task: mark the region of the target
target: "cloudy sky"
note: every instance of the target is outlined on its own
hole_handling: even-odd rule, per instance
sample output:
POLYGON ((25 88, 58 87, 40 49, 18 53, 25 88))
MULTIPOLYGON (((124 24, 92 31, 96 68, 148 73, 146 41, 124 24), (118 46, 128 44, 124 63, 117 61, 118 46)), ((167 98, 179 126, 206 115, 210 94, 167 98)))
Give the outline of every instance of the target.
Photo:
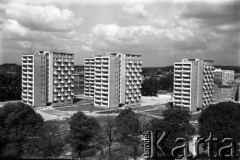
POLYGON ((230 65, 240 65, 240 0, 0 0, 0 63, 16 63, 21 64, 21 55, 31 50, 38 50, 63 49, 66 51, 75 53, 75 64, 82 65, 84 61, 84 57, 87 57, 107 52, 115 52, 119 51, 128 53, 142 54, 143 66, 147 67, 154 66, 163 66, 172 65, 174 61, 184 58, 192 58, 213 59, 215 64, 230 65))

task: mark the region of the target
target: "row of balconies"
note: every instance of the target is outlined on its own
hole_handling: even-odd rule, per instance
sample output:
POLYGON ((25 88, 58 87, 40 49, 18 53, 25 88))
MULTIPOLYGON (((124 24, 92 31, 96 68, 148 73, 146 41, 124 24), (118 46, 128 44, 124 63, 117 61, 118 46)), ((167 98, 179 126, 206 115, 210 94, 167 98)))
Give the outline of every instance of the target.
POLYGON ((174 103, 177 102, 186 103, 190 103, 190 99, 188 100, 184 100, 180 98, 174 98, 174 103))
POLYGON ((23 60, 22 63, 24 65, 32 65, 33 64, 33 60, 23 60))
POLYGON ((187 82, 183 83, 185 82, 176 82, 175 80, 174 85, 179 85, 188 87, 189 85, 190 87, 190 83, 185 83, 187 82))
POLYGON ((178 86, 177 87, 175 86, 174 85, 174 89, 182 90, 186 89, 184 90, 190 90, 190 87, 186 86, 188 87, 184 87, 178 86))
POLYGON ((23 56, 22 59, 24 61, 29 60, 27 61, 33 60, 33 57, 31 56, 23 56))

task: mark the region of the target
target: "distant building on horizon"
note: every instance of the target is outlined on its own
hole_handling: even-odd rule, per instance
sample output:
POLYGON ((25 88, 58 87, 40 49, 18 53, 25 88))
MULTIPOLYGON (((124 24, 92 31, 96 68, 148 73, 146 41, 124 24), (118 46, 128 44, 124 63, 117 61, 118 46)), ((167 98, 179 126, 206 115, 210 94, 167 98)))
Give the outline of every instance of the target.
POLYGON ((174 63, 174 96, 173 105, 183 107, 191 111, 196 111, 201 109, 211 104, 212 104, 213 84, 213 69, 214 69, 212 60, 190 59, 183 59, 182 61, 174 63))
POLYGON ((94 99, 94 106, 97 106, 107 108, 113 108, 124 107, 137 106, 141 104, 141 90, 140 92, 142 78, 141 75, 142 70, 141 67, 142 63, 141 59, 141 55, 128 54, 118 53, 106 53, 108 54, 96 56, 91 58, 85 58, 85 62, 84 69, 85 67, 84 75, 85 79, 84 86, 84 93, 85 97, 92 98, 94 99))
POLYGON ((218 85, 227 85, 232 82, 234 82, 234 77, 235 73, 234 70, 224 70, 218 69, 216 68, 213 73, 214 73, 214 83, 218 85))
POLYGON ((73 68, 74 62, 74 55, 70 53, 61 53, 53 52, 39 51, 32 54, 26 54, 22 55, 22 102, 32 106, 40 106, 53 105, 53 106, 66 104, 73 103, 73 86, 74 88, 73 79, 74 79, 73 75, 74 67, 73 68))
POLYGON ((240 94, 239 96, 239 87, 240 89, 239 85, 218 85, 214 84, 213 89, 214 89, 213 98, 215 100, 223 100, 228 101, 239 102, 240 99, 239 98, 240 94))

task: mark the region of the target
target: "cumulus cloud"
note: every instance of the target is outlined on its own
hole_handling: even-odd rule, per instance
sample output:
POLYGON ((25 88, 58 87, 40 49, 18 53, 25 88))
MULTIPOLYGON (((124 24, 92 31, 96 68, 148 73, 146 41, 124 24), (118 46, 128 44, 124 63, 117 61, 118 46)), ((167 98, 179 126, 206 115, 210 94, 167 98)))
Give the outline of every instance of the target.
POLYGON ((133 52, 143 54, 144 66, 156 66, 171 65, 175 57, 185 58, 189 54, 194 58, 202 58, 213 59, 217 62, 228 64, 238 63, 239 47, 239 5, 235 5, 237 0, 175 0, 168 0, 164 1, 156 0, 101 0, 97 1, 93 0, 43 0, 39 1, 27 0, 2 0, 0 3, 0 26, 2 27, 3 43, 3 54, 12 56, 5 56, 3 59, 10 63, 15 54, 21 55, 19 51, 23 52, 26 47, 36 46, 36 49, 44 49, 52 47, 58 49, 66 48, 76 51, 76 64, 83 63, 83 58, 91 53, 110 51, 122 51, 133 52))
POLYGON ((79 18, 75 17, 74 13, 67 9, 60 9, 54 5, 46 5, 42 6, 38 5, 29 5, 21 3, 9 3, 6 8, 5 12, 8 17, 12 19, 16 19, 18 21, 23 25, 33 30, 50 31, 68 31, 73 29, 74 25, 78 25, 82 23, 82 18, 79 18))
POLYGON ((21 25, 17 20, 9 19, 3 24, 4 34, 6 34, 11 33, 15 35, 23 37, 26 36, 29 31, 30 30, 26 28, 21 25))
POLYGON ((129 6, 124 6, 122 9, 125 13, 135 16, 142 18, 146 18, 151 15, 144 9, 144 5, 140 4, 135 4, 137 5, 129 6))
POLYGON ((104 25, 102 24, 98 24, 98 25, 92 28, 93 34, 105 40, 113 40, 116 42, 121 42, 119 41, 126 42, 126 39, 128 43, 139 41, 143 38, 149 36, 147 37, 152 37, 156 36, 160 38, 162 37, 178 41, 183 41, 189 38, 189 37, 193 37, 193 33, 189 30, 184 29, 180 27, 175 28, 174 30, 166 28, 163 29, 154 27, 149 25, 135 26, 133 26, 121 27, 115 24, 108 24, 104 25))

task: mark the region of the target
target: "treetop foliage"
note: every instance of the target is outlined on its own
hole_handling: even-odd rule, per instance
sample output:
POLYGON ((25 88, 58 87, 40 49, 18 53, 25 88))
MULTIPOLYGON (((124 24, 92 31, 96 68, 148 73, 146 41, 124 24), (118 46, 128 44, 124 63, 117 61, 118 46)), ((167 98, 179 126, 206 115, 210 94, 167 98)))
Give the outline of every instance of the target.
POLYGON ((43 119, 40 114, 36 113, 33 109, 33 108, 20 102, 18 103, 9 103, 0 108, 0 144, 1 142, 0 149, 0 156, 4 158, 20 158, 23 154, 24 150, 23 145, 28 142, 29 139, 33 138, 36 134, 41 128, 43 124, 43 119))
POLYGON ((121 135, 126 136, 129 134, 133 134, 135 135, 140 133, 141 132, 140 128, 140 123, 137 115, 133 112, 131 108, 127 109, 125 109, 119 113, 119 114, 115 119, 116 126, 118 130, 118 131, 121 135))
POLYGON ((71 145, 79 155, 81 154, 81 152, 89 143, 94 137, 95 135, 98 131, 100 127, 98 122, 96 119, 88 117, 82 112, 76 112, 71 118, 69 122, 70 126, 70 133, 69 138, 71 145))
POLYGON ((240 133, 240 104, 232 102, 222 102, 220 103, 211 105, 204 110, 202 112, 200 117, 199 118, 199 123, 200 127, 199 130, 199 134, 203 137, 208 137, 210 132, 213 132, 213 136, 221 139, 226 137, 231 138, 232 138, 236 141, 239 142, 240 138, 239 131, 240 133))

